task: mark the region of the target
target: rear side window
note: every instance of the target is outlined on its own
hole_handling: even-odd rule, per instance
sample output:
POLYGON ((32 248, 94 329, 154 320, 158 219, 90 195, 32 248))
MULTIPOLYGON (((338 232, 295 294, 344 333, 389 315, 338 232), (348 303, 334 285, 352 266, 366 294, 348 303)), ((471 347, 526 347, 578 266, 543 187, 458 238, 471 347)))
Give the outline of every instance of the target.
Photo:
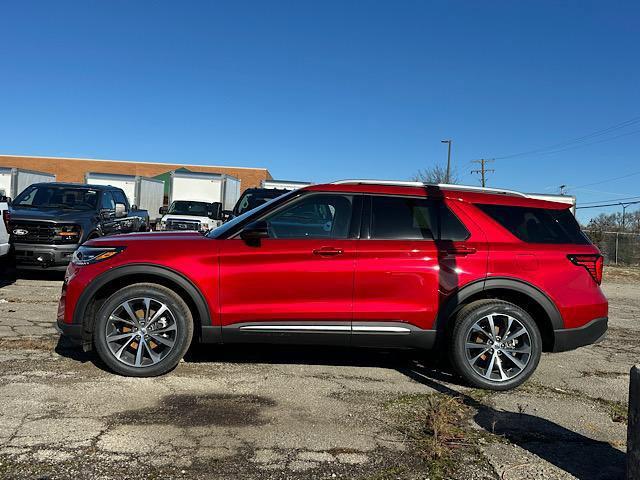
POLYGON ((375 239, 439 240, 461 241, 469 237, 469 233, 460 221, 448 208, 442 201, 405 197, 398 197, 372 196, 372 201, 370 238, 375 239))
POLYGON ((577 221, 569 209, 559 210, 501 205, 475 204, 479 208, 521 240, 530 243, 559 244, 589 244, 590 242, 582 232, 577 221))

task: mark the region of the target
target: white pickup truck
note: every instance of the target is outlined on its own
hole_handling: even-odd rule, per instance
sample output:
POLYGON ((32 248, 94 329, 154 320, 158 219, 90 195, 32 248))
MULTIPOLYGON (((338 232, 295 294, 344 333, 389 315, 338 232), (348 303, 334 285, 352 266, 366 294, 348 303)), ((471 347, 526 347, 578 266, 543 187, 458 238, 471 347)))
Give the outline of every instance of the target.
POLYGON ((4 191, 0 190, 0 257, 4 257, 8 253, 10 248, 9 241, 9 208, 6 196, 4 191))

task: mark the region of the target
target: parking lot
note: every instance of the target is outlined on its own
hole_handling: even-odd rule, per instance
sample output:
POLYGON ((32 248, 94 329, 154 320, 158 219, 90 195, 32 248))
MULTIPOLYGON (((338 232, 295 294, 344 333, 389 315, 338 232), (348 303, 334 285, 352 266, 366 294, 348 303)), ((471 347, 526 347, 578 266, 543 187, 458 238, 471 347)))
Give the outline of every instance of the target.
POLYGON ((34 273, 24 277, 5 272, 0 289, 0 475, 4 478, 68 478, 113 476, 147 478, 436 478, 443 473, 454 478, 572 478, 587 479, 621 478, 624 468, 628 371, 640 355, 640 278, 632 272, 606 271, 604 289, 610 300, 610 331, 604 343, 561 354, 545 355, 533 379, 517 390, 505 393, 487 393, 462 386, 433 360, 420 353, 324 348, 210 346, 194 350, 172 373, 159 378, 137 379, 115 376, 94 362, 94 357, 59 342, 54 326, 61 277, 34 273), (434 469, 433 457, 423 455, 406 422, 423 422, 415 407, 435 394, 459 398, 469 415, 466 427, 449 447, 466 451, 454 464, 434 469))

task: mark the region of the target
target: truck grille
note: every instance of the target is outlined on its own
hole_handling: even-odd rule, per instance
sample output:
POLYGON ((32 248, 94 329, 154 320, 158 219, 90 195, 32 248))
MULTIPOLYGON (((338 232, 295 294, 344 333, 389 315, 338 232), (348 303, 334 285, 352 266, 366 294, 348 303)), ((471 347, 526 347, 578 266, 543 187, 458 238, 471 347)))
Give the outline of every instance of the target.
POLYGON ((11 242, 21 244, 65 244, 76 243, 80 239, 76 237, 72 240, 65 239, 58 236, 55 229, 58 225, 48 223, 16 221, 12 221, 9 230, 11 242))
POLYGON ((169 219, 166 224, 166 230, 177 230, 194 231, 198 231, 200 228, 200 222, 196 221, 185 220, 177 219, 169 219))

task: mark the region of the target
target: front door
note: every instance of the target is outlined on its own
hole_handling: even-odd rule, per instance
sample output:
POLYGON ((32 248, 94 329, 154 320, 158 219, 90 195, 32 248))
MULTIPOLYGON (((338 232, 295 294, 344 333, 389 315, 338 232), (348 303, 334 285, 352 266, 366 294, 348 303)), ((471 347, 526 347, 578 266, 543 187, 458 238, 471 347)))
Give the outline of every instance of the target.
POLYGON ((269 231, 269 238, 262 239, 257 243, 248 243, 238 237, 221 241, 219 257, 220 265, 220 301, 223 341, 253 341, 278 340, 291 341, 294 335, 296 341, 320 343, 347 343, 350 335, 353 304, 353 285, 355 253, 359 228, 361 196, 324 193, 307 193, 265 216, 269 231))

